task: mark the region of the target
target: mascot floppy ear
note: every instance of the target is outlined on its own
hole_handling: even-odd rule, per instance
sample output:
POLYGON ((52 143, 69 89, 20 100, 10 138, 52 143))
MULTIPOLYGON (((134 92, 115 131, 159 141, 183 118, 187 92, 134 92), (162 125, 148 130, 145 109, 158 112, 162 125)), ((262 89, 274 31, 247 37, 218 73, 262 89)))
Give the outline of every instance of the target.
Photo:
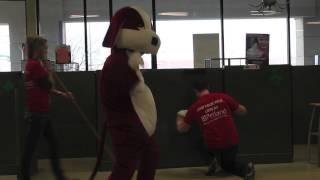
POLYGON ((161 42, 159 36, 152 29, 151 19, 145 11, 139 8, 135 7, 124 7, 115 13, 111 20, 111 23, 104 39, 103 44, 104 47, 113 48, 126 49, 138 52, 142 54, 146 53, 149 54, 156 54, 160 47, 161 42))
POLYGON ((106 47, 113 48, 115 44, 116 38, 120 28, 121 28, 120 24, 115 23, 111 23, 110 28, 109 28, 105 37, 102 45, 104 46, 102 47, 106 47), (117 25, 112 25, 115 24, 117 25))
POLYGON ((124 13, 118 13, 118 16, 113 16, 111 20, 111 24, 110 25, 103 41, 103 47, 107 47, 111 48, 115 47, 116 43, 116 40, 119 32, 122 27, 123 23, 122 22, 123 17, 120 15, 124 13))
POLYGON ((111 21, 110 25, 106 34, 102 46, 103 44, 103 47, 113 48, 116 47, 117 41, 119 35, 118 35, 122 28, 135 28, 134 25, 140 23, 136 21, 138 16, 138 13, 131 7, 124 7, 115 13, 112 18, 111 21))

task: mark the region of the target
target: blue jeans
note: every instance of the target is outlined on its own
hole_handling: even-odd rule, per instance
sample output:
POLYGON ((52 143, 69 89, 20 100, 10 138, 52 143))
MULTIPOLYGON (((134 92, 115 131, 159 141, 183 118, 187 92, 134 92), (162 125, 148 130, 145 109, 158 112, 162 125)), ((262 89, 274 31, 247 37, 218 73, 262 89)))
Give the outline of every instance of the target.
POLYGON ((238 145, 236 145, 231 147, 222 149, 209 149, 209 154, 214 158, 212 159, 216 158, 220 164, 223 170, 234 175, 241 177, 245 177, 247 174, 249 170, 248 167, 248 162, 242 161, 237 158, 238 150, 238 145))
POLYGON ((63 174, 60 164, 58 156, 57 144, 52 125, 51 121, 48 115, 48 113, 44 112, 31 112, 26 114, 26 119, 29 125, 29 127, 26 138, 25 143, 24 150, 22 155, 21 174, 22 180, 30 180, 30 169, 32 158, 42 136, 44 136, 49 144, 51 165, 53 172, 57 180, 64 180, 66 179, 63 174))

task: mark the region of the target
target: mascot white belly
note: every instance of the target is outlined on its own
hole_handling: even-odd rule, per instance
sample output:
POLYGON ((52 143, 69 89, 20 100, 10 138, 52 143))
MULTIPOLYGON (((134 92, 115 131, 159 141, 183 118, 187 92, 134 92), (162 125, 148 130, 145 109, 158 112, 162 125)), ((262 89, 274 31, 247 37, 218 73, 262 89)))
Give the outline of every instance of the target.
POLYGON ((128 62, 130 67, 134 70, 135 70, 137 75, 139 79, 139 81, 131 91, 130 94, 132 103, 135 110, 142 124, 150 137, 154 134, 156 128, 157 118, 157 113, 156 106, 153 95, 149 87, 145 84, 143 76, 140 70, 139 71, 139 66, 144 64, 140 53, 136 52, 128 52, 129 62, 128 62))
POLYGON ((147 132, 149 136, 152 136, 155 132, 157 120, 157 113, 155 101, 151 91, 148 86, 143 82, 145 81, 140 81, 134 89, 132 90, 131 95, 131 99, 135 110, 140 120, 147 132))

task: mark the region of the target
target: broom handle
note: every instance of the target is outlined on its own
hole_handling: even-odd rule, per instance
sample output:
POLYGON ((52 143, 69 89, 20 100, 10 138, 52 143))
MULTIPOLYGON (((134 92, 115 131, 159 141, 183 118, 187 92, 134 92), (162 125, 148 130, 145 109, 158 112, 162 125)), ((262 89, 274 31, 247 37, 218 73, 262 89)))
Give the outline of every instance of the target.
MULTIPOLYGON (((114 161, 114 157, 110 150, 109 149, 106 145, 105 142, 101 142, 101 138, 90 121, 81 109, 80 105, 77 102, 73 97, 72 102, 74 106, 75 106, 77 110, 80 114, 84 122, 87 126, 92 132, 99 142, 104 145, 105 148, 104 148, 106 152, 111 159, 113 161, 114 161)), ((53 70, 52 73, 53 74, 55 79, 57 80, 59 84, 65 92, 69 92, 67 88, 60 78, 58 76, 53 70)))

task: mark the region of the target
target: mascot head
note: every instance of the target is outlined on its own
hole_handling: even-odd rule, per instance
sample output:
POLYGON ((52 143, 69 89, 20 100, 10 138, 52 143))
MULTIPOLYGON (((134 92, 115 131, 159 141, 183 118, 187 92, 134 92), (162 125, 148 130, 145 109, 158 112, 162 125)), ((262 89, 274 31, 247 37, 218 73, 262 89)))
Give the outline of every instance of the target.
POLYGON ((116 12, 116 14, 111 18, 111 23, 108 30, 103 42, 103 46, 106 47, 113 48, 126 49, 142 53, 152 54, 156 54, 160 46, 160 39, 158 35, 152 30, 151 20, 145 11, 136 7, 125 7, 116 12))

